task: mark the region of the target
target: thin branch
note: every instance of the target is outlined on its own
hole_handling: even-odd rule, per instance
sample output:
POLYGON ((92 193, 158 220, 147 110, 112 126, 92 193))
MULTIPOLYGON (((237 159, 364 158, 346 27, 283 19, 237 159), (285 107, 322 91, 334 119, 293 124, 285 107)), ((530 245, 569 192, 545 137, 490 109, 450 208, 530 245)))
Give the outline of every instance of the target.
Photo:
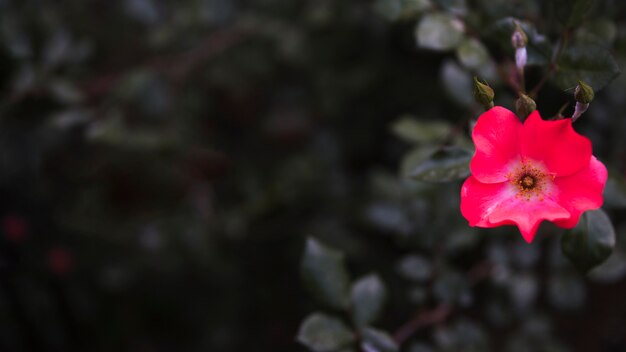
POLYGON ((433 325, 443 322, 451 314, 451 308, 445 304, 440 304, 440 305, 431 310, 421 312, 414 319, 410 320, 395 331, 394 336, 394 340, 400 345, 410 338, 414 334, 421 329, 433 325))

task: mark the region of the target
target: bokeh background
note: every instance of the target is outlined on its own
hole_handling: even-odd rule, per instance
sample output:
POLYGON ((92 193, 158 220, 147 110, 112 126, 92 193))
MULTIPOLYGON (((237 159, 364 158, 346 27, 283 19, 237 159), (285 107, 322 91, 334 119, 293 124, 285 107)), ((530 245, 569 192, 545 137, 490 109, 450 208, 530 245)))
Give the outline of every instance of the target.
MULTIPOLYGON (((375 272, 387 288, 387 303, 375 326, 398 338, 398 329, 417 314, 446 304, 450 313, 402 338, 401 351, 626 351, 626 186, 626 78, 615 75, 626 59, 626 5, 621 1, 387 0, 118 0, 0 0, 0 351, 307 351, 296 339, 301 321, 312 312, 326 309, 303 286, 298 269, 308 235, 343 253, 352 279, 375 272), (444 183, 418 182, 407 177, 415 162, 442 145, 470 146, 468 126, 483 110, 473 101, 471 77, 476 74, 496 89, 496 104, 514 108, 515 91, 510 88, 514 54, 509 42, 512 18, 523 19, 531 40, 527 85, 535 86, 554 63, 549 56, 564 30, 571 45, 583 43, 574 54, 592 56, 587 67, 560 65, 588 79, 600 92, 575 129, 592 139, 595 153, 611 170, 605 207, 615 226, 618 242, 610 259, 587 275, 579 273, 559 252, 560 229, 545 223, 532 246, 525 243, 514 227, 486 230, 470 229, 459 211, 460 180, 444 183), (567 19, 581 2, 594 4, 570 24, 567 19)), ((565 103, 573 104, 571 77, 555 75, 543 87, 535 99, 544 118, 554 116, 565 103)))

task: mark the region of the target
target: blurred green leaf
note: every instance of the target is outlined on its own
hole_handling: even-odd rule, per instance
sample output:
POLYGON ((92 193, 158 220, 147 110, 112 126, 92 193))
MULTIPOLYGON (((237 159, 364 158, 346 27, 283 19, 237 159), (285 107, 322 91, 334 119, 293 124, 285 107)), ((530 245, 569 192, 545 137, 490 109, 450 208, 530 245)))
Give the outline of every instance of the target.
POLYGON ((486 333, 478 324, 468 320, 462 319, 451 324, 442 326, 436 330, 434 338, 439 348, 439 351, 446 352, 454 352, 458 351, 471 352, 484 352, 489 351, 489 342, 486 333))
POLYGON ((567 1, 571 7, 571 11, 568 18, 567 23, 568 26, 573 27, 578 26, 585 18, 588 14, 594 4, 595 0, 577 0, 573 1, 567 1))
POLYGON ((622 176, 609 173, 609 177, 603 192, 603 195, 605 203, 604 204, 608 207, 622 208, 626 207, 626 182, 622 176))
POLYGON ((408 350, 408 352, 434 352, 433 348, 426 344, 421 342, 415 342, 411 344, 408 350))
POLYGON ((301 262, 301 274, 308 287, 315 296, 322 302, 335 309, 346 309, 349 303, 350 289, 350 281, 348 273, 344 263, 344 254, 321 243, 317 240, 309 237, 307 240, 303 258, 301 262))
POLYGON ((418 46, 422 48, 440 51, 452 50, 462 43, 464 35, 464 26, 461 21, 450 15, 442 13, 433 13, 424 16, 420 21, 415 31, 418 46))
POLYGON ((428 9, 432 6, 430 0, 376 0, 374 3, 374 9, 378 14, 387 19, 392 21, 404 18, 408 18, 415 16, 428 9))
POLYGON ((393 339, 387 332, 369 327, 366 327, 360 331, 362 337, 362 341, 361 346, 364 352, 397 352, 399 348, 396 343, 393 339))
POLYGON ((561 239, 561 247, 564 254, 578 269, 585 273, 606 260, 612 252, 616 242, 614 229, 610 219, 602 209, 587 211, 582 215, 578 224, 575 228, 566 232, 561 239))
POLYGON ((473 83, 471 74, 466 70, 461 67, 453 60, 446 60, 440 69, 440 78, 445 89, 445 90, 454 101, 465 107, 469 107, 474 104, 473 89, 473 83))
POLYGON ((421 282, 425 281, 429 279, 432 273, 432 266, 430 262, 425 258, 421 256, 417 255, 410 255, 405 257, 397 264, 397 270, 399 274, 406 278, 417 282, 421 282))
POLYGON ((608 48, 613 44, 617 36, 617 27, 614 21, 608 18, 597 18, 599 19, 594 19, 587 22, 583 25, 577 28, 574 35, 574 42, 579 43, 588 43, 594 45, 602 45, 608 48))
POLYGON ((402 17, 409 17, 417 15, 428 9, 432 8, 432 0, 402 0, 402 17))
POLYGON ((392 21, 398 19, 402 12, 402 4, 401 0, 376 0, 373 5, 374 9, 376 13, 388 20, 392 21))
POLYGON ((474 152, 460 147, 445 147, 435 152, 426 160, 416 165, 410 175, 415 180, 430 182, 447 182, 465 178, 470 175, 469 164, 474 152))
POLYGON ((458 15, 465 15, 467 11, 467 0, 433 0, 440 8, 450 13, 458 15))
POLYGON ((412 143, 430 143, 440 141, 446 138, 450 130, 450 124, 440 121, 428 121, 418 120, 416 117, 408 115, 403 115, 393 122, 390 129, 395 136, 405 141, 412 143))
POLYGON ((578 309, 582 307, 585 301, 586 291, 585 285, 582 279, 578 276, 571 274, 552 275, 548 282, 548 298, 552 306, 558 309, 566 311, 570 311, 578 309))
POLYGON ((479 69, 488 63, 490 57, 486 47, 479 41, 475 39, 471 38, 463 41, 461 45, 457 47, 457 56, 462 65, 470 69, 479 69))
POLYGON ((352 308, 351 312, 354 323, 357 327, 361 327, 373 323, 379 316, 382 311, 387 295, 386 289, 384 284, 378 275, 371 274, 362 278, 352 285, 351 296, 352 308))
POLYGON ((620 73, 620 68, 610 52, 605 48, 598 46, 580 45, 568 47, 561 55, 557 63, 557 71, 553 79, 556 84, 562 89, 569 89, 575 87, 580 79, 590 85, 596 92, 605 86, 620 73))
POLYGON ((297 337, 297 341, 306 346, 314 352, 332 352, 337 351, 343 348, 350 347, 354 341, 354 334, 341 320, 335 317, 327 315, 323 313, 316 312, 311 314, 304 320, 299 329, 297 337))
POLYGON ((450 304, 458 303, 462 305, 466 305, 468 300, 471 299, 471 292, 470 292, 467 279, 462 275, 457 272, 451 271, 445 271, 437 276, 433 286, 433 294, 439 302, 450 304))

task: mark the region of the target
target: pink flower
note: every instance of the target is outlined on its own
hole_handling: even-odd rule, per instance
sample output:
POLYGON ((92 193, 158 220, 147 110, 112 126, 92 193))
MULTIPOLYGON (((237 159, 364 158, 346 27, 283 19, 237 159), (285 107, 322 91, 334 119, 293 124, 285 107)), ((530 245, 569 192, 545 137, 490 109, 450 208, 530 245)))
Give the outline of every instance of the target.
POLYGON ((563 228, 573 228, 577 224, 581 214, 585 211, 599 208, 603 202, 602 194, 607 178, 607 171, 604 165, 593 156, 591 142, 574 131, 570 118, 544 122, 537 111, 531 113, 523 125, 514 113, 497 105, 480 116, 471 134, 477 150, 470 163, 471 175, 464 183, 461 192, 461 212, 471 226, 489 228, 504 225, 516 225, 527 242, 531 242, 541 221, 548 220, 563 228))

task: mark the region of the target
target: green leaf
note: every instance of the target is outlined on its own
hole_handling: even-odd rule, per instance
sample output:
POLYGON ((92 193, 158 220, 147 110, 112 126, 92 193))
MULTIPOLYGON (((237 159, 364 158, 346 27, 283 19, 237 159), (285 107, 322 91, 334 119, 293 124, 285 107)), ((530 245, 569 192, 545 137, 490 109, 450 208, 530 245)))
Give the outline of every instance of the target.
POLYGON ((465 39, 462 43, 457 49, 457 56, 462 65, 467 68, 476 70, 487 64, 489 60, 489 53, 484 45, 479 41, 475 39, 465 39))
POLYGON ((378 276, 374 274, 371 274, 362 278, 353 284, 351 293, 352 309, 352 316, 354 323, 357 327, 361 327, 370 324, 376 320, 382 311, 387 294, 386 289, 384 284, 378 276))
MULTIPOLYGON (((425 257, 417 255, 408 255, 399 262, 397 266, 397 270, 399 274, 408 279, 413 281, 420 282, 425 282, 431 277, 432 273, 432 265, 425 257)), ((463 234, 467 237, 471 237, 465 234, 463 234)))
POLYGON ((434 13, 423 16, 421 20, 416 28, 415 33, 418 46, 422 48, 440 51, 445 51, 455 49, 462 41, 464 37, 464 33, 463 23, 454 17, 450 15, 442 13, 434 13))
POLYGON ((350 280, 349 275, 345 266, 343 253, 324 245, 314 238, 308 238, 306 244, 304 255, 301 262, 301 274, 306 284, 313 294, 322 302, 335 309, 346 309, 349 303, 350 287, 350 280))
POLYGON ((626 208, 626 183, 624 179, 621 175, 617 174, 610 173, 603 193, 604 203, 606 207, 619 208, 626 208))
POLYGON ((575 31, 573 42, 579 43, 585 43, 599 45, 609 48, 615 40, 617 36, 617 27, 614 21, 608 18, 597 18, 599 19, 594 19, 587 22, 583 25, 577 28, 576 33, 575 31))
POLYGON ((390 129, 393 134, 403 140, 412 143, 430 143, 444 140, 450 132, 450 125, 441 121, 421 121, 414 117, 409 115, 403 115, 393 122, 390 129))
POLYGON ((399 20, 400 19, 413 17, 432 7, 430 0, 376 0, 374 3, 374 10, 381 16, 391 21, 399 20))
POLYGON ((618 64, 611 54, 606 48, 599 46, 590 46, 576 46, 568 47, 562 54, 557 63, 557 72, 554 78, 554 82, 562 89, 569 89, 575 87, 580 79, 591 86, 596 91, 600 90, 619 74, 620 70, 618 64))
POLYGON ((415 180, 430 182, 447 182, 465 178, 470 175, 469 164, 473 155, 472 151, 459 147, 446 147, 436 151, 427 159, 416 166, 413 170, 410 175, 415 180))
POLYGON ((339 319, 335 317, 327 315, 323 313, 316 312, 311 314, 304 320, 299 329, 297 337, 297 341, 301 343, 313 351, 318 352, 332 352, 337 351, 343 348, 350 347, 354 342, 355 338, 353 332, 339 319))
POLYGON ((460 66, 453 60, 446 60, 440 68, 440 79, 446 91, 453 100, 464 107, 469 107, 474 104, 473 89, 473 82, 471 74, 460 66))
POLYGON ((588 211, 582 215, 578 224, 575 228, 566 232, 561 239, 561 247, 564 254, 580 271, 586 272, 605 261, 612 253, 616 241, 614 228, 607 214, 603 210, 599 209, 598 210, 588 211))
POLYGON ((373 7, 375 12, 386 19, 391 21, 395 20, 399 18, 402 12, 402 7, 401 0, 378 0, 374 2, 373 7))
POLYGON ((361 348, 366 352, 395 352, 399 351, 399 347, 393 339, 387 332, 375 329, 370 327, 366 327, 360 331, 362 339, 361 348))

